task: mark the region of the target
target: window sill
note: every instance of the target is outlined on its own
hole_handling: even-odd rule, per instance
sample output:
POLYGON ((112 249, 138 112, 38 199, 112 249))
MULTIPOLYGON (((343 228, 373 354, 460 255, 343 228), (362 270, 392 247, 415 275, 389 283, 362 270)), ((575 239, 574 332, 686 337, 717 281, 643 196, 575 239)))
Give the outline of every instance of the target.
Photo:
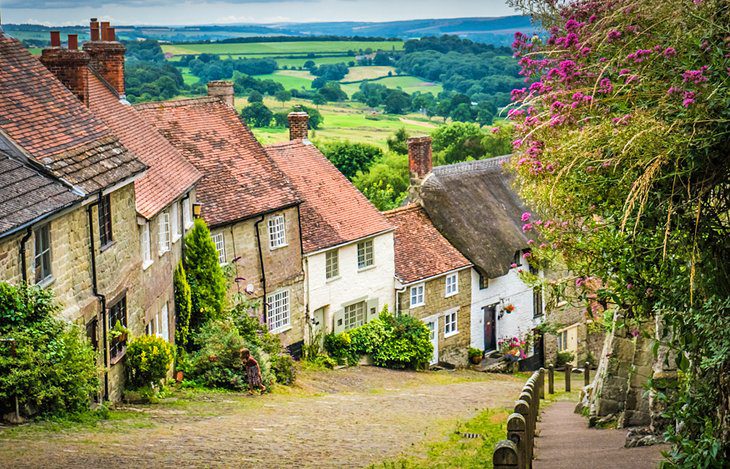
POLYGON ((151 260, 144 261, 142 265, 142 269, 143 271, 148 269, 152 264, 153 266, 154 261, 150 259, 151 260))
POLYGON ((158 257, 163 257, 166 253, 170 251, 170 249, 166 249, 168 250, 158 251, 158 257))
POLYGON ((457 330, 449 333, 445 333, 444 335, 444 339, 457 335, 460 332, 457 330))
POLYGON ((363 272, 374 269, 376 268, 375 264, 372 264, 372 265, 360 268, 358 266, 358 273, 363 272))
POLYGON ((292 325, 288 325, 278 329, 275 329, 268 331, 272 334, 280 334, 288 331, 292 329, 292 325))
POLYGON ((104 252, 109 249, 113 246, 115 245, 115 241, 111 241, 104 245, 100 246, 100 253, 103 252, 104 252))
POLYGON ((341 275, 340 277, 339 275, 334 277, 326 279, 326 283, 331 283, 341 279, 341 275))
POLYGON ((457 290, 456 292, 448 293, 450 294, 445 294, 444 298, 449 298, 454 296, 458 294, 459 293, 457 290))
POLYGON ((191 220, 190 222, 186 222, 184 225, 184 229, 187 230, 188 230, 193 227, 194 224, 191 220))
POLYGON ((182 238, 182 235, 180 234, 175 234, 172 239, 172 243, 176 243, 178 241, 182 238))
POLYGON ((50 286, 55 282, 55 278, 51 275, 40 281, 36 283, 36 286, 40 287, 40 288, 44 289, 50 286))
POLYGON ((113 358, 110 358, 110 365, 113 366, 117 364, 125 357, 126 353, 126 344, 125 346, 120 353, 113 358))
POLYGON ((280 249, 285 248, 289 246, 288 244, 282 244, 284 245, 271 246, 270 244, 270 251, 274 251, 280 249))
POLYGON ((409 305, 409 309, 417 308, 420 307, 424 307, 425 305, 425 301, 424 303, 416 304, 411 304, 409 305))

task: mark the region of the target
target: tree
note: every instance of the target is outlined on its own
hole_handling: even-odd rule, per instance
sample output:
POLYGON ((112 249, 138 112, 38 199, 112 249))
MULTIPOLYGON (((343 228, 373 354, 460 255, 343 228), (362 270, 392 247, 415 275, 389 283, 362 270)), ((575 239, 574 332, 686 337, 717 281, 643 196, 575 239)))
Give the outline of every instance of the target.
POLYGON ((318 94, 323 97, 327 101, 331 101, 338 102, 347 100, 347 95, 340 87, 339 83, 335 82, 328 82, 318 90, 318 94))
POLYGON ((487 153, 482 142, 485 135, 478 125, 471 123, 453 122, 439 127, 432 133, 434 152, 438 152, 440 157, 445 164, 449 164, 464 161, 471 159, 480 159, 486 157, 487 153))
POLYGON ((274 114, 261 102, 254 102, 242 110, 241 115, 246 123, 254 127, 268 127, 271 123, 274 114))
POLYGON ((310 70, 316 67, 316 63, 315 62, 311 60, 308 60, 304 62, 303 67, 305 69, 310 70))
POLYGON ((512 165, 522 197, 541 215, 537 221, 526 213, 524 230, 531 235, 536 229, 544 245, 531 251, 535 261, 547 263, 557 255, 576 277, 569 279, 585 302, 591 302, 610 319, 609 325, 637 331, 646 323, 655 324, 657 364, 665 371, 648 382, 655 405, 664 407, 662 418, 668 420, 665 435, 674 446, 668 453, 673 467, 727 467, 730 456, 730 273, 727 267, 730 248, 730 211, 728 141, 730 122, 727 39, 730 34, 730 11, 725 3, 712 0, 647 2, 620 0, 608 3, 571 1, 527 0, 518 2, 551 34, 545 42, 521 34, 515 37, 516 54, 531 85, 513 90, 515 105, 508 115, 518 124, 512 165))
POLYGON ((320 112, 316 109, 308 106, 299 105, 291 110, 293 112, 306 112, 309 117, 308 125, 310 130, 314 130, 318 129, 323 122, 324 118, 320 112))
POLYGON ((385 112, 389 114, 405 114, 409 109, 411 104, 409 95, 400 90, 390 90, 384 102, 385 106, 385 112))
POLYGON ((402 127, 398 130, 397 130, 393 136, 388 138, 386 142, 390 151, 395 153, 402 154, 408 154, 408 145, 407 141, 409 137, 408 133, 404 127, 402 127))
POLYGON ((336 142, 325 145, 322 150, 324 154, 348 179, 352 179, 358 172, 366 170, 374 160, 383 156, 382 150, 375 146, 361 143, 341 142, 336 142))
POLYGON ((190 287, 185 272, 182 261, 179 262, 174 271, 173 280, 175 303, 175 315, 176 319, 175 324, 175 341, 177 346, 181 349, 186 348, 189 338, 191 311, 192 313, 192 300, 190 287))
POLYGON ((263 101, 263 96, 259 91, 255 90, 254 90, 249 93, 248 97, 248 101, 250 104, 257 103, 262 103, 263 101))
POLYGON ((185 237, 185 257, 184 261, 185 273, 191 290, 191 304, 190 331, 196 331, 206 322, 221 315, 225 304, 227 289, 227 282, 220 264, 217 250, 207 226, 202 219, 196 219, 192 228, 185 237))
POLYGON ((279 91, 274 95, 275 99, 276 99, 282 103, 286 102, 291 101, 292 97, 291 91, 283 90, 279 91))
POLYGON ((409 186, 409 179, 408 158, 404 155, 389 153, 372 163, 367 172, 358 172, 353 179, 353 184, 380 210, 388 210, 400 206, 407 195, 409 186))

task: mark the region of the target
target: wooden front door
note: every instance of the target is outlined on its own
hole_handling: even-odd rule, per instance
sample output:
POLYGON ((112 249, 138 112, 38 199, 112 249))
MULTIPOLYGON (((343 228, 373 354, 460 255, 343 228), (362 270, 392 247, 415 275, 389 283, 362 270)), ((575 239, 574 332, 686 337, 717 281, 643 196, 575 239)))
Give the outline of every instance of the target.
POLYGON ((487 351, 495 350, 497 345, 496 340, 496 309, 497 305, 495 304, 483 307, 482 309, 484 317, 484 350, 487 351))

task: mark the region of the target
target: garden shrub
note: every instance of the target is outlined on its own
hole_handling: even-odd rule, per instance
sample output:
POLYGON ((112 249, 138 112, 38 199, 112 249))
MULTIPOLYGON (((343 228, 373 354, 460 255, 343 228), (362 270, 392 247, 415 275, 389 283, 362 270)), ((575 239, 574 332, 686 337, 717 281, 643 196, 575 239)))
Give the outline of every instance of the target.
POLYGON ((563 367, 574 360, 575 356, 572 352, 568 351, 561 351, 557 352, 556 359, 556 367, 563 367))
POLYGON ((238 390, 248 389, 246 371, 240 357, 240 348, 248 348, 251 352, 252 356, 257 360, 261 369, 263 383, 268 387, 274 381, 270 368, 269 356, 254 344, 246 341, 241 335, 231 319, 219 319, 210 321, 203 325, 195 335, 194 340, 197 350, 189 355, 186 370, 192 380, 201 385, 209 387, 217 387, 238 390))
POLYGON ((0 282, 0 339, 6 339, 0 343, 0 415, 14 410, 17 395, 21 411, 27 416, 39 415, 56 416, 78 413, 88 409, 91 395, 98 391, 98 372, 95 362, 95 353, 78 326, 70 324, 53 316, 60 309, 53 299, 52 293, 35 286, 14 286, 0 282), (14 353, 10 342, 5 340, 15 339, 14 353))
POLYGON ((330 357, 342 365, 348 364, 353 365, 357 363, 358 359, 357 354, 351 345, 351 339, 348 332, 343 332, 337 334, 333 333, 327 334, 324 339, 324 348, 330 357))
POLYGON ((185 260, 184 264, 187 278, 191 292, 192 313, 190 319, 190 329, 194 331, 199 329, 204 323, 213 318, 220 317, 223 311, 227 290, 227 282, 219 261, 219 257, 209 230, 204 221, 200 219, 196 219, 193 227, 185 237, 185 260))
POLYGON ((175 342, 180 349, 184 349, 188 343, 190 328, 190 320, 192 308, 192 294, 182 262, 179 262, 175 269, 173 278, 176 318, 175 342))
POLYGON ((128 386, 132 389, 137 389, 145 387, 156 386, 165 378, 174 358, 173 348, 168 342, 161 338, 156 336, 143 335, 134 339, 127 347, 126 353, 127 363, 127 369, 129 376, 128 386))

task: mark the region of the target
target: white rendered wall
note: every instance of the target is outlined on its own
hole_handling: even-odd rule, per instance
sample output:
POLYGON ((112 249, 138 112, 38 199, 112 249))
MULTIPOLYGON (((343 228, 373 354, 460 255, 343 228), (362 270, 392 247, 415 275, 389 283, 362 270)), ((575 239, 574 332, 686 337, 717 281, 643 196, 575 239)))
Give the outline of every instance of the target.
MULTIPOLYGON (((357 242, 339 247, 339 277, 330 280, 326 280, 325 269, 326 252, 323 251, 306 256, 306 265, 308 298, 308 309, 311 315, 320 308, 326 308, 325 331, 332 331, 333 315, 342 310, 345 305, 366 299, 373 306, 377 300, 377 315, 386 304, 392 312, 394 304, 394 242, 393 233, 389 232, 373 238, 374 256, 374 266, 362 270, 358 270, 357 251, 357 242)), ((373 318, 369 315, 368 320, 373 318)))
POLYGON ((484 315, 482 307, 497 303, 496 340, 518 336, 523 337, 542 321, 542 317, 533 318, 533 290, 522 282, 518 273, 518 269, 529 269, 524 260, 523 265, 512 269, 503 276, 489 280, 488 288, 481 290, 479 286, 479 274, 471 268, 472 282, 471 335, 471 346, 480 349, 484 349, 484 315), (499 319, 499 314, 503 307, 510 303, 515 306, 515 310, 499 319))

